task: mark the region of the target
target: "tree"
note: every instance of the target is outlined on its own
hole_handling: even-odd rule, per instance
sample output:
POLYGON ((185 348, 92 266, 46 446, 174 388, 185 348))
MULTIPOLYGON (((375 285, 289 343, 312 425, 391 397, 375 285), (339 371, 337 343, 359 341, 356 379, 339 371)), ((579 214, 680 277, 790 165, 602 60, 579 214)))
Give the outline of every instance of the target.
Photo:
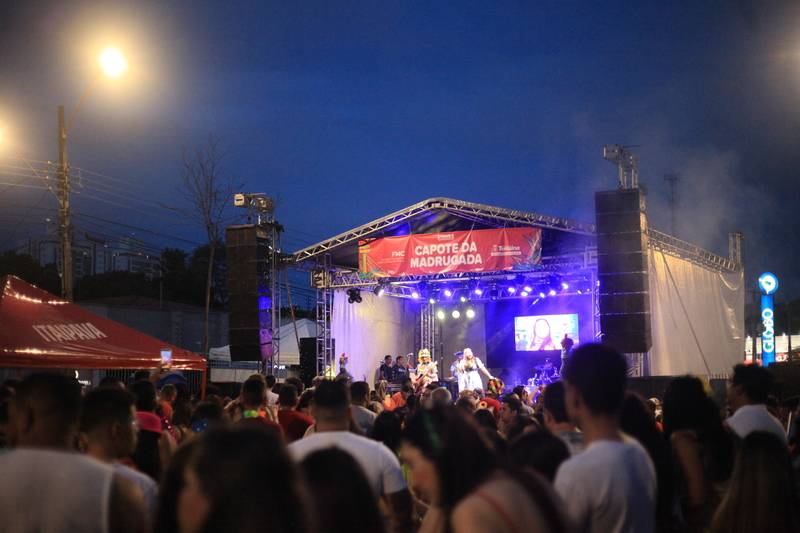
POLYGON ((14 275, 51 293, 59 295, 61 290, 60 278, 55 264, 49 264, 43 267, 31 256, 26 254, 18 254, 12 250, 0 255, 0 278, 8 274, 14 275))
POLYGON ((185 150, 183 156, 183 171, 181 184, 178 191, 189 207, 174 207, 170 208, 201 225, 205 233, 209 252, 205 280, 205 300, 203 352, 207 355, 209 347, 209 315, 214 277, 215 254, 223 242, 223 226, 228 208, 232 206, 232 197, 234 192, 242 186, 230 175, 223 174, 221 164, 226 154, 218 138, 211 135, 205 145, 191 151, 185 150))

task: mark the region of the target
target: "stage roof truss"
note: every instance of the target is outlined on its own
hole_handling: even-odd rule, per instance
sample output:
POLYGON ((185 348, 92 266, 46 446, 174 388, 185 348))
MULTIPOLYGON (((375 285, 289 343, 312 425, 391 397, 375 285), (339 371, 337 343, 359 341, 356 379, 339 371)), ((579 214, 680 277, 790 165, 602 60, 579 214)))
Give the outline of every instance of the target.
POLYGON ((519 275, 529 279, 547 279, 557 277, 567 281, 588 279, 596 267, 597 254, 595 248, 588 248, 582 253, 574 253, 542 258, 542 262, 531 270, 497 271, 481 273, 467 272, 456 272, 428 275, 376 278, 365 277, 360 272, 349 269, 338 269, 325 273, 317 270, 312 276, 312 285, 318 289, 342 289, 351 288, 374 289, 379 286, 383 286, 386 294, 395 296, 410 297, 414 287, 421 284, 440 285, 451 283, 464 284, 470 282, 489 283, 509 283, 519 275))
POLYGON ((481 223, 497 225, 497 221, 511 224, 532 226, 586 235, 594 235, 595 229, 593 224, 579 222, 568 219, 518 210, 502 208, 447 198, 431 198, 337 235, 327 240, 295 252, 294 259, 299 263, 315 258, 341 246, 364 239, 380 231, 417 216, 435 210, 444 210, 458 216, 481 223))
POLYGON ((720 256, 698 246, 648 227, 647 233, 649 242, 651 247, 656 250, 689 261, 698 265, 715 271, 736 272, 740 271, 742 266, 734 260, 720 256))

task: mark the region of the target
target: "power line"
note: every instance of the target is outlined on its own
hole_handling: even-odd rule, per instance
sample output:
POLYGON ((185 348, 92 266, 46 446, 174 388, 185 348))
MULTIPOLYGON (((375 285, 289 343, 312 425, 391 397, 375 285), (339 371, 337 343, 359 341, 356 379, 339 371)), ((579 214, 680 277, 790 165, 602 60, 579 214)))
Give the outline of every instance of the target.
POLYGON ((81 213, 75 213, 74 215, 78 217, 92 219, 111 224, 152 234, 158 236, 165 237, 177 241, 183 242, 197 246, 203 246, 204 244, 199 242, 159 232, 145 228, 123 223, 117 222, 99 217, 94 216, 81 213))

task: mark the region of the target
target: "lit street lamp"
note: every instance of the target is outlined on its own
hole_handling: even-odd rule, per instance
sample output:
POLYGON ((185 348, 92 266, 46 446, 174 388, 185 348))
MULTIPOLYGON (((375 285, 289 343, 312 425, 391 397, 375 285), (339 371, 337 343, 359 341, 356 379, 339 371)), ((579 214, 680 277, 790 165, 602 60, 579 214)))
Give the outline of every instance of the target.
MULTIPOLYGON (((58 111, 59 169, 59 184, 58 189, 59 211, 59 230, 62 252, 62 296, 68 300, 73 300, 73 281, 71 229, 70 216, 70 188, 66 142, 69 128, 65 115, 64 106, 59 104, 58 111)), ((128 65, 126 58, 118 48, 110 47, 103 50, 98 57, 98 61, 103 74, 114 79, 119 78, 127 71, 128 65)), ((70 118, 74 119, 91 88, 91 83, 84 92, 70 118)))

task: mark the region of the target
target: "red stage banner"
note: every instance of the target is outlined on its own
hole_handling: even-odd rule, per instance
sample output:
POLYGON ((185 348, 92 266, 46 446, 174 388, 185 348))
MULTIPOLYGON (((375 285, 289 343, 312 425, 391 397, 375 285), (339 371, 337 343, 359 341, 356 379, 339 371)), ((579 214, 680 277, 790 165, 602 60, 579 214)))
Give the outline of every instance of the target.
POLYGON ((367 242, 359 241, 359 271, 368 277, 393 277, 436 274, 452 272, 481 272, 527 270, 541 261, 541 228, 524 227, 450 232, 389 237, 367 242))

